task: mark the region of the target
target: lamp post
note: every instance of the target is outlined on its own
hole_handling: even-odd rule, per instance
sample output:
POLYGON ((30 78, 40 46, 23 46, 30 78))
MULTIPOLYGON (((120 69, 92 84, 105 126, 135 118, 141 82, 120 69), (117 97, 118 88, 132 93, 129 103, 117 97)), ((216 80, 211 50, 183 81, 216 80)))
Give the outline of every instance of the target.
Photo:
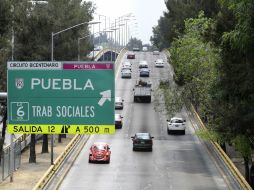
MULTIPOLYGON (((60 31, 54 33, 53 31, 51 34, 51 61, 54 61, 54 36, 58 35, 59 34, 69 30, 77 27, 82 25, 89 24, 87 25, 92 24, 96 24, 100 22, 84 22, 79 24, 78 24, 67 28, 60 31)), ((54 136, 52 133, 51 138, 51 165, 55 164, 54 163, 53 160, 54 162, 53 157, 53 150, 54 140, 54 136)))
MULTIPOLYGON (((106 23, 107 17, 104 15, 98 14, 99 16, 99 21, 100 21, 100 17, 104 17, 105 19, 105 23, 104 30, 106 30, 106 23)), ((99 35, 99 45, 101 42, 100 36, 99 35)), ((101 31, 100 28, 100 22, 99 24, 99 33, 101 31)))
MULTIPOLYGON (((115 59, 116 61, 116 55, 117 47, 116 49, 117 44, 116 46, 116 39, 117 41, 116 36, 116 31, 120 28, 111 28, 111 30, 112 30, 115 32, 114 43, 115 48, 114 46, 115 52, 115 57, 114 55, 115 59)), ((112 56, 111 55, 111 57, 112 57, 112 56)))
POLYGON ((129 39, 128 34, 128 28, 129 30, 128 22, 130 21, 134 21, 137 19, 133 18, 136 16, 131 16, 129 17, 124 19, 125 23, 125 35, 124 46, 127 46, 128 42, 128 37, 129 39))
POLYGON ((89 25, 93 24, 97 24, 101 22, 95 21, 93 22, 84 22, 70 27, 60 31, 53 33, 52 31, 51 36, 51 61, 55 60, 54 59, 54 36, 55 36, 66 31, 77 27, 83 25, 87 24, 89 25))

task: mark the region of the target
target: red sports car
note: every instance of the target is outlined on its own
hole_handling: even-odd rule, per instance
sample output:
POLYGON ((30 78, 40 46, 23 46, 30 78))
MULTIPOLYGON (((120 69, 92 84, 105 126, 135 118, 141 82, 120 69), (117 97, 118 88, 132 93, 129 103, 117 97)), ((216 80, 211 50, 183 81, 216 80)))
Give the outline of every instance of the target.
POLYGON ((93 144, 90 149, 89 158, 89 163, 96 162, 101 162, 110 163, 110 157, 111 153, 109 145, 106 143, 101 142, 97 142, 93 144))

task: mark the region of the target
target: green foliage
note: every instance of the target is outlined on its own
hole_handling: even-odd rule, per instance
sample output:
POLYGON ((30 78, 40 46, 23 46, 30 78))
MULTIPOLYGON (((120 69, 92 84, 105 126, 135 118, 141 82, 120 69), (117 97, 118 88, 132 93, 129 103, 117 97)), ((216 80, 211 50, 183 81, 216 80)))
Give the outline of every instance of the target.
POLYGON ((159 85, 158 89, 155 90, 155 110, 158 111, 162 111, 166 110, 166 114, 168 118, 175 116, 175 114, 179 112, 183 108, 184 102, 182 94, 182 89, 174 85, 169 83, 169 81, 160 81, 160 85, 159 85))
POLYGON ((249 138, 244 135, 240 135, 242 134, 238 135, 237 135, 233 141, 233 143, 237 150, 241 153, 242 157, 250 158, 251 156, 251 148, 249 138))
POLYGON ((253 43, 254 45, 254 26, 253 22, 254 16, 254 4, 253 0, 241 0, 236 1, 228 0, 221 0, 221 1, 223 5, 228 7, 233 13, 235 17, 236 21, 235 28, 231 31, 224 34, 224 41, 229 41, 231 46, 238 49, 242 52, 245 53, 252 53, 250 52, 254 50, 253 43))
POLYGON ((225 136, 222 134, 217 132, 217 131, 210 129, 200 129, 195 132, 195 134, 199 137, 206 141, 211 141, 216 142, 220 144, 227 142, 226 141, 225 136))
POLYGON ((215 69, 215 64, 220 62, 220 58, 218 50, 211 45, 213 44, 205 42, 203 37, 207 31, 211 30, 213 24, 213 20, 205 17, 202 11, 196 19, 187 19, 185 22, 185 32, 183 36, 178 38, 172 43, 172 47, 170 48, 172 64, 174 66, 175 76, 175 80, 180 84, 184 85, 185 90, 184 92, 185 98, 189 99, 196 106, 203 106, 208 107, 210 97, 209 92, 215 80, 217 75, 215 69))
MULTIPOLYGON (((48 4, 42 4, 38 3, 32 4, 31 1, 25 0, 1 0, 0 3, 0 90, 6 91, 6 62, 11 60, 11 51, 12 28, 13 28, 15 38, 13 56, 14 54, 14 60, 21 61, 46 61, 51 60, 51 32, 57 32, 80 23, 91 21, 94 10, 92 3, 90 2, 79 0, 48 0, 48 4)), ((90 34, 87 24, 54 36, 54 58, 57 60, 77 60, 78 52, 77 42, 78 38, 90 34)), ((87 39, 82 40, 80 47, 81 52, 86 52, 92 48, 88 37, 87 39)), ((81 59, 85 58, 85 54, 82 53, 81 59)))
POLYGON ((166 48, 170 46, 174 39, 178 37, 184 33, 185 25, 184 20, 196 17, 201 10, 203 10, 205 15, 209 17, 210 16, 215 16, 218 11, 219 6, 218 5, 217 1, 212 0, 208 0, 204 1, 202 0, 168 0, 166 1, 165 1, 167 9, 163 16, 159 19, 158 24, 158 25, 153 28, 153 35, 150 39, 151 43, 155 46, 160 49, 166 48))
POLYGON ((142 41, 136 38, 131 38, 128 43, 127 46, 128 49, 131 50, 135 47, 140 49, 141 51, 142 49, 142 45, 143 47, 142 42, 142 41))
POLYGON ((254 119, 254 31, 254 11, 253 13, 254 2, 250 0, 233 1, 229 0, 220 1, 226 10, 227 7, 232 13, 234 22, 233 25, 229 31, 224 32, 222 39, 221 52, 223 60, 221 64, 216 65, 219 75, 215 85, 216 92, 214 92, 214 100, 215 104, 219 105, 220 109, 223 113, 218 119, 220 122, 222 127, 226 128, 231 134, 232 138, 236 138, 239 134, 250 138, 254 133, 253 125, 254 119))
POLYGON ((9 0, 1 0, 0 3, 0 91, 6 91, 6 62, 9 58, 10 54, 10 46, 9 42, 11 38, 11 32, 10 34, 11 24, 11 20, 12 16, 11 11, 11 4, 9 0))

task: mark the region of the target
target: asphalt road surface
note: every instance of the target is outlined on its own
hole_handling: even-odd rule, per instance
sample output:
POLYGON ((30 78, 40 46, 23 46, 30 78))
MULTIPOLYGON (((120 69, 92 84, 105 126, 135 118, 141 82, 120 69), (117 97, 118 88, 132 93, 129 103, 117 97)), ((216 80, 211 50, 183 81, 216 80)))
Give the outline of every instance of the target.
MULTIPOLYGON (((149 79, 152 83, 153 93, 155 93, 157 87, 160 79, 168 79, 172 80, 172 70, 169 64, 165 64, 165 68, 154 68, 154 62, 157 58, 161 58, 166 61, 166 56, 162 53, 159 55, 154 55, 150 52, 135 52, 136 59, 128 61, 132 62, 132 79, 122 79, 120 73, 120 67, 116 67, 116 96, 121 96, 124 100, 124 110, 116 110, 116 113, 121 113, 123 116, 123 128, 117 130, 115 135, 92 135, 80 154, 70 171, 61 185, 60 190, 78 189, 87 190, 205 190, 228 189, 228 188, 218 168, 205 147, 194 134, 194 131, 188 118, 186 112, 182 111, 179 115, 185 118, 187 126, 186 135, 168 135, 166 127, 166 119, 169 119, 162 113, 155 111, 154 98, 152 96, 152 103, 133 103, 133 90, 134 85, 139 78, 138 71, 138 61, 145 60, 148 62, 151 73, 149 79), (89 147, 95 142, 105 142, 109 144, 112 152, 110 164, 88 164, 89 147), (138 151, 132 152, 132 142, 131 137, 137 132, 150 132, 154 138, 153 152, 138 151)), ((122 62, 127 61, 125 56, 122 62)))

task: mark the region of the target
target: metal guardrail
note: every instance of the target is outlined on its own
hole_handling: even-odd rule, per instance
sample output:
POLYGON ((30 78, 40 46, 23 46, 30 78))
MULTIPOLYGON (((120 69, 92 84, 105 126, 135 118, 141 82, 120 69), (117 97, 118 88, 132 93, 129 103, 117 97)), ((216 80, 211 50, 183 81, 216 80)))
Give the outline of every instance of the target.
MULTIPOLYGON (((24 134, 13 141, 14 143, 14 160, 15 158, 14 166, 14 170, 16 170, 20 167, 21 163, 21 152, 29 145, 31 140, 30 135, 28 135, 24 134)), ((0 172, 0 182, 2 179, 2 181, 9 177, 11 173, 10 168, 10 163, 11 159, 10 157, 10 153, 11 149, 9 144, 8 146, 4 147, 1 159, 0 172)), ((41 137, 41 135, 36 135, 36 139, 40 139, 41 137)))
MULTIPOLYGON (((1 167, 0 165, 1 171, 1 175, 0 173, 1 179, 2 181, 6 179, 6 178, 10 176, 11 172, 10 168, 11 160, 11 150, 12 152, 10 145, 5 147, 4 148, 2 153, 1 162, 1 167)), ((16 170, 20 167, 21 163, 21 152, 23 149, 22 145, 22 141, 24 137, 25 136, 20 136, 19 138, 15 139, 14 144, 14 170, 16 170)))
MULTIPOLYGON (((252 190, 251 186, 248 183, 234 164, 231 160, 223 150, 217 142, 210 141, 214 148, 220 156, 229 169, 232 173, 242 188, 246 190, 252 190)), ((207 130, 206 126, 205 126, 200 117, 196 111, 193 105, 191 104, 189 108, 190 108, 190 110, 194 115, 194 117, 198 120, 199 124, 199 125, 202 129, 207 130)))
MULTIPOLYGON (((11 163, 11 151, 10 145, 3 150, 1 160, 1 174, 0 174, 2 182, 4 180, 11 175, 11 171, 10 167, 11 163)), ((14 146, 14 170, 16 170, 20 167, 21 163, 21 143, 20 139, 19 139, 15 141, 14 146)))
POLYGON ((67 146, 62 154, 58 156, 56 160, 54 161, 54 165, 50 166, 48 170, 46 172, 33 189, 34 190, 40 190, 44 188, 44 187, 48 182, 60 166, 64 160, 71 150, 79 140, 81 137, 81 135, 75 135, 73 139, 71 141, 67 146))
POLYGON ((124 48, 120 50, 119 55, 118 55, 116 60, 115 63, 118 64, 118 61, 119 63, 125 53, 128 51, 126 48, 124 48))
POLYGON ((106 49, 102 49, 95 57, 94 60, 96 60, 96 61, 105 53, 109 51, 112 51, 119 54, 118 55, 117 57, 119 57, 120 54, 122 50, 126 50, 127 52, 127 49, 125 48, 123 48, 120 50, 117 49, 117 52, 116 49, 108 48, 104 48, 106 49))

